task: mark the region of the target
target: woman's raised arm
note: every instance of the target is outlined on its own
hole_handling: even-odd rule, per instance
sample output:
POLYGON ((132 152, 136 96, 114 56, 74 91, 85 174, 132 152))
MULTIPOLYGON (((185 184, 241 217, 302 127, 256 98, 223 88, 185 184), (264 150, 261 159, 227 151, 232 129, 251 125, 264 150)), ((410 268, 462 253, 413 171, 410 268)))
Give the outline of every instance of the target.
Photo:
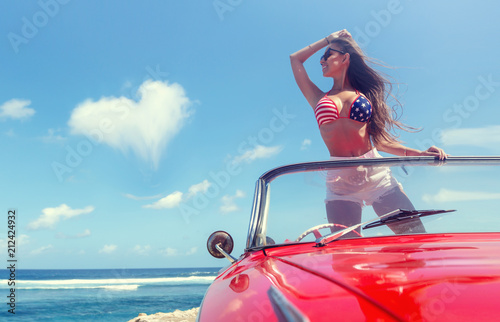
POLYGON ((296 82, 304 96, 313 109, 318 101, 324 93, 311 81, 303 65, 306 60, 319 50, 329 45, 330 41, 337 37, 350 37, 350 34, 345 29, 340 31, 335 32, 328 36, 290 55, 291 66, 296 82))

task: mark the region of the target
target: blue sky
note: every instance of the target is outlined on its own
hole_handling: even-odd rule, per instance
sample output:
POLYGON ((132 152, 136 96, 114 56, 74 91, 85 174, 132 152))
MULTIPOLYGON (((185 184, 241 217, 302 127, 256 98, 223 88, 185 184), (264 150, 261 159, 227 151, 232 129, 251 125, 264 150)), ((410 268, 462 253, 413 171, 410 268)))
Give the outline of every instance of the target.
MULTIPOLYGON (((499 94, 500 85, 498 1, 227 1, 100 1, 39 0, 0 3, 0 87, 1 202, 3 211, 17 209, 18 261, 21 268, 93 268, 222 266, 226 263, 211 258, 205 250, 206 238, 217 229, 229 230, 235 239, 235 256, 244 250, 255 181, 264 171, 283 164, 328 159, 328 152, 321 140, 313 114, 293 80, 288 55, 337 30, 348 29, 369 55, 397 68, 384 71, 400 83, 398 94, 404 104, 403 122, 424 129, 417 133, 400 133, 407 146, 422 149, 434 143, 453 155, 500 155, 499 94)), ((331 87, 331 80, 322 79, 318 53, 305 64, 311 78, 325 91, 331 87)), ((0 244, 6 249, 6 227, 0 229, 0 244)))

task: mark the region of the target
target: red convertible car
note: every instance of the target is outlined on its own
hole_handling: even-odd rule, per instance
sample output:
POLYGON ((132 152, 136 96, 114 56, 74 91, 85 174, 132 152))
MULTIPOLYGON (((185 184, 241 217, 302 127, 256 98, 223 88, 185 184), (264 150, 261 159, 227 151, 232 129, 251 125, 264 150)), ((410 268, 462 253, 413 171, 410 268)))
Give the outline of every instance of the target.
POLYGON ((228 266, 222 269, 206 293, 199 312, 197 321, 496 321, 500 321, 500 157, 450 157, 445 162, 428 157, 394 158, 314 162, 289 165, 274 169, 262 175, 257 182, 245 249, 239 258, 232 257, 233 240, 229 234, 219 230, 210 236, 207 245, 212 256, 229 259, 228 266), (391 204, 405 204, 397 200, 385 200, 394 190, 410 201, 408 207, 391 209, 391 204), (355 218, 356 222, 347 225, 335 221, 339 218, 355 218))

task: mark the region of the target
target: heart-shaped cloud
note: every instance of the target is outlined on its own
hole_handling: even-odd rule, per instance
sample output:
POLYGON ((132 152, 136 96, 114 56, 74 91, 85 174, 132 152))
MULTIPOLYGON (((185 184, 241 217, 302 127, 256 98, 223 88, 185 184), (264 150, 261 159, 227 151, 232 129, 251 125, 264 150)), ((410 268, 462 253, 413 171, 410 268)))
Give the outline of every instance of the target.
POLYGON ((73 110, 68 124, 72 134, 81 134, 90 138, 95 142, 103 143, 120 150, 124 153, 131 150, 139 157, 145 161, 151 163, 153 169, 157 169, 162 154, 167 145, 183 126, 185 121, 191 114, 189 108, 192 103, 186 95, 182 86, 176 83, 170 84, 166 82, 146 80, 139 88, 138 92, 139 102, 125 97, 103 97, 97 101, 87 100, 81 103, 73 110))

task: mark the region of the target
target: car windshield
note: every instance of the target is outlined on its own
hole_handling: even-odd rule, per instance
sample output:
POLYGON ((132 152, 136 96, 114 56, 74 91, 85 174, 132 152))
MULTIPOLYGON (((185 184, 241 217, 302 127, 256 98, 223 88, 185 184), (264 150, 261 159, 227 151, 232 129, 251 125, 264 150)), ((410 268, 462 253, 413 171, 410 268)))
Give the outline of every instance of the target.
POLYGON ((262 177, 257 184, 253 215, 250 224, 247 248, 284 244, 315 242, 326 236, 356 224, 365 223, 348 233, 332 238, 329 242, 341 239, 414 234, 437 233, 500 232, 500 158, 460 158, 456 157, 441 163, 430 158, 387 158, 373 162, 325 162, 318 165, 303 164, 292 167, 275 169, 262 177))

